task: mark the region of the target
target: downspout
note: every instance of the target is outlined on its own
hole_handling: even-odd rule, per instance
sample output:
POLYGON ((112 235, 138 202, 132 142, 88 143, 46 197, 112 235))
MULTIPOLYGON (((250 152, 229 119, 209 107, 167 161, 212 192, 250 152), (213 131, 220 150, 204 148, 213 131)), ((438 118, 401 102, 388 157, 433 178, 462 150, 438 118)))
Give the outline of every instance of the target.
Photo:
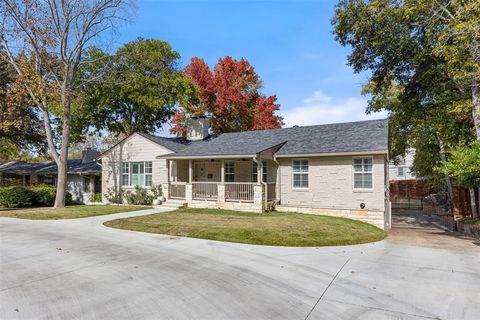
POLYGON ((265 196, 265 193, 268 192, 267 185, 264 181, 263 183, 263 164, 261 160, 260 154, 256 154, 258 155, 254 158, 253 157, 253 161, 257 163, 257 168, 258 168, 260 168, 260 174, 258 173, 258 169, 257 170, 257 182, 258 182, 263 186, 262 189, 263 192, 262 193, 264 205, 263 204, 265 211, 267 208, 267 196, 265 196))
POLYGON ((279 202, 281 202, 280 195, 281 195, 281 173, 280 168, 281 170, 280 164, 275 155, 273 157, 273 161, 276 163, 277 167, 276 187, 276 200, 280 200, 279 202))

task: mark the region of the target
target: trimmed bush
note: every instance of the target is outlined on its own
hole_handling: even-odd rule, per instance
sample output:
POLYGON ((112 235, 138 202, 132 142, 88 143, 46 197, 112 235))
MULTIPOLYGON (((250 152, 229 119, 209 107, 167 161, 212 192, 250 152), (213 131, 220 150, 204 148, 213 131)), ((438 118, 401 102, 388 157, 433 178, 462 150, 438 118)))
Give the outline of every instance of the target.
POLYGON ((29 187, 35 194, 35 206, 53 206, 55 201, 56 192, 56 188, 54 186, 46 185, 38 185, 29 187))
POLYGON ((31 190, 25 187, 21 186, 14 186, 10 187, 0 188, 0 206, 9 208, 28 207, 32 206, 35 202, 35 193, 31 190))
MULTIPOLYGON (((4 187, 0 188, 0 206, 9 208, 28 207, 37 206, 42 207, 54 205, 56 193, 56 187, 48 185, 36 185, 27 187, 21 186, 4 187)), ((65 198, 67 205, 72 203, 72 194, 67 191, 65 198)))
POLYGON ((135 186, 135 188, 134 193, 130 192, 126 195, 127 203, 133 205, 152 205, 152 204, 154 197, 153 195, 148 194, 148 190, 140 187, 141 186, 135 186))
POLYGON ((102 195, 101 193, 97 193, 95 194, 91 194, 89 201, 92 202, 102 202, 102 195))

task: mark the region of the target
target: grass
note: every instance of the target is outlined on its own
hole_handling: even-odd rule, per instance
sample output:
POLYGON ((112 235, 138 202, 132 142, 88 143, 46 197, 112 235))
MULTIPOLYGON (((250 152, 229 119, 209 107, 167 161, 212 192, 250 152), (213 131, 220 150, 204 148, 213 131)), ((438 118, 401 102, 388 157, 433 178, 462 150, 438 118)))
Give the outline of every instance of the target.
POLYGON ((480 218, 473 218, 467 217, 469 218, 463 218, 459 220, 458 221, 458 222, 466 224, 473 224, 477 225, 476 224, 480 225, 480 218))
POLYGON ((323 246, 346 245, 365 243, 381 240, 387 235, 384 231, 372 225, 350 219, 335 217, 277 212, 262 214, 216 209, 181 209, 171 212, 161 213, 144 216, 113 220, 103 223, 107 226, 122 229, 196 238, 253 244, 279 246, 323 246))
POLYGON ((54 209, 50 207, 14 209, 6 209, 4 210, 0 209, 0 217, 9 217, 25 219, 40 220, 70 219, 75 218, 81 218, 102 215, 125 212, 148 209, 148 206, 106 205, 76 205, 74 206, 70 206, 60 209, 54 209))

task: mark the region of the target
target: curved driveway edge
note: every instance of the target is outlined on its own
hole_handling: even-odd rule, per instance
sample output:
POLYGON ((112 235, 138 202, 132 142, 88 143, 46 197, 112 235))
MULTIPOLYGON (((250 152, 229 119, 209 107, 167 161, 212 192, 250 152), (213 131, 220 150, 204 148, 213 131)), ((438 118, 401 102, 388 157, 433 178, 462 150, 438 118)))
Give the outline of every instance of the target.
POLYGON ((400 245, 387 241, 344 247, 301 248, 260 246, 167 236, 108 228, 102 225, 104 221, 168 210, 163 208, 71 220, 39 221, 0 218, 0 319, 301 319, 480 319, 480 306, 476 300, 480 283, 480 253, 400 245))

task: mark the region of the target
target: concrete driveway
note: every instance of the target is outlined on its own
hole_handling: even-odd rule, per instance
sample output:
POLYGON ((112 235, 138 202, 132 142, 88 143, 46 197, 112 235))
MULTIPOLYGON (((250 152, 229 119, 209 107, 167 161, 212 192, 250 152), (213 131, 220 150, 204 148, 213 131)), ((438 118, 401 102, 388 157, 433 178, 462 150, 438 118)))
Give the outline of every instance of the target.
POLYGON ((62 221, 35 221, 0 218, 0 319, 290 319, 480 319, 480 248, 474 245, 458 250, 452 250, 405 245, 388 240, 371 244, 345 247, 299 248, 255 246, 123 231, 104 227, 101 223, 118 217, 152 213, 147 211, 62 221))

